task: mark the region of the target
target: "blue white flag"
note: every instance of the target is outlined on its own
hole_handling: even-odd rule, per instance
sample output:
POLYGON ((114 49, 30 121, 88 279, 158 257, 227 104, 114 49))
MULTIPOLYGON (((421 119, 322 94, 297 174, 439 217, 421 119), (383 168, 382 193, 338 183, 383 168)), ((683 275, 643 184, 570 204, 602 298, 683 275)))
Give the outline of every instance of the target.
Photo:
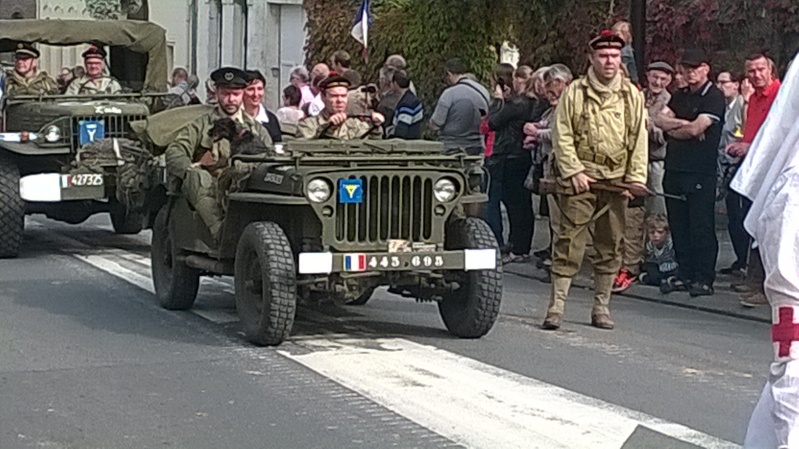
POLYGON ((372 22, 372 18, 369 0, 362 0, 351 32, 351 34, 354 38, 363 45, 365 55, 368 48, 368 29, 372 22))

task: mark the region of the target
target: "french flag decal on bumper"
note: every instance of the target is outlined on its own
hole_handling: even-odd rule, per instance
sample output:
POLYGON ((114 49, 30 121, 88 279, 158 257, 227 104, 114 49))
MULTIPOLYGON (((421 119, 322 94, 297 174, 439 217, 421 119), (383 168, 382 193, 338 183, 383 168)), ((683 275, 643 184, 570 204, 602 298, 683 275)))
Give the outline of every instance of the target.
POLYGON ((344 256, 344 267, 345 271, 351 271, 358 272, 366 270, 366 254, 349 254, 344 256))

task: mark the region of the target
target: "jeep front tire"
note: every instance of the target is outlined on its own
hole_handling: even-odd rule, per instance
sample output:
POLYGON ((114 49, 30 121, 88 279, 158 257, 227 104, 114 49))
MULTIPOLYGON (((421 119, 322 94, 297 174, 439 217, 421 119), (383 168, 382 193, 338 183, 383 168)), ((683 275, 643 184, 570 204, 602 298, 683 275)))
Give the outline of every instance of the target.
POLYGON ((6 156, 0 154, 0 258, 17 258, 24 231, 24 203, 20 195, 20 175, 19 170, 15 162, 6 156))
POLYGON ((237 312, 242 323, 246 337, 252 343, 260 346, 271 345, 278 345, 289 337, 295 316, 297 297, 297 289, 295 263, 290 243, 281 227, 273 222, 254 222, 245 227, 238 244, 234 263, 235 281, 235 299, 237 312))
POLYGON ((448 225, 445 245, 447 250, 480 249, 496 249, 496 268, 489 270, 460 271, 449 273, 448 280, 458 282, 459 288, 443 295, 443 300, 438 304, 441 317, 449 332, 460 338, 479 338, 489 332, 495 322, 499 313, 502 294, 502 266, 495 236, 485 221, 477 218, 466 218, 453 221, 448 225))

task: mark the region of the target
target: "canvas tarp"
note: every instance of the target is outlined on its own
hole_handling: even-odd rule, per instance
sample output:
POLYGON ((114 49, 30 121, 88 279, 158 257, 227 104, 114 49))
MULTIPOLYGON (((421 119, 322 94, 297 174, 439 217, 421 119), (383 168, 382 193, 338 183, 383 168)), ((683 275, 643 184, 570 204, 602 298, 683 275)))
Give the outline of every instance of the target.
POLYGON ((194 105, 170 109, 154 114, 143 120, 131 122, 131 127, 141 140, 151 142, 154 146, 153 151, 156 155, 160 154, 177 136, 182 129, 188 124, 200 116, 209 112, 213 109, 213 105, 194 105))
POLYGON ((148 58, 143 90, 155 92, 166 90, 168 73, 165 30, 156 24, 141 21, 121 20, 56 20, 52 19, 40 20, 26 19, 24 20, 0 20, 0 52, 14 51, 18 42, 40 43, 59 46, 76 45, 86 43, 126 48, 133 52, 147 54, 148 58))

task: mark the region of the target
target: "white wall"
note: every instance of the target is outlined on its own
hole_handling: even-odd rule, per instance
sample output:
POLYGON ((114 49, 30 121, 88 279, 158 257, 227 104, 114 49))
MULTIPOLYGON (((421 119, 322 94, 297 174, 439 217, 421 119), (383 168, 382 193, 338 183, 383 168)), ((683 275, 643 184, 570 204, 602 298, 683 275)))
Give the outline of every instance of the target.
POLYGON ((188 68, 190 61, 190 47, 191 43, 189 25, 190 16, 189 13, 189 0, 149 0, 149 17, 150 21, 162 27, 166 30, 167 40, 167 45, 171 48, 172 60, 168 61, 169 66, 170 76, 172 69, 176 66, 188 68))
MULTIPOLYGON (((53 77, 58 76, 62 67, 73 67, 82 64, 80 56, 87 46, 86 45, 66 47, 55 47, 40 45, 41 56, 39 60, 39 65, 40 69, 45 71, 53 77)), ((84 0, 40 0, 37 17, 41 19, 91 19, 86 11, 84 0)))
POLYGON ((303 51, 305 36, 304 26, 305 16, 301 0, 235 0, 198 0, 199 4, 197 21, 198 25, 197 74, 202 82, 206 80, 212 71, 221 65, 232 65, 261 71, 267 80, 265 104, 273 110, 281 105, 282 90, 286 85, 288 77, 285 66, 287 62, 302 64, 305 58, 303 51), (286 14, 290 8, 294 14, 286 14))
MULTIPOLYGON (((170 49, 168 53, 171 57, 168 63, 170 73, 174 66, 187 67, 189 63, 190 45, 188 0, 149 0, 149 11, 150 21, 159 25, 166 30, 167 44, 170 49)), ((42 54, 40 61, 40 68, 47 71, 52 76, 57 76, 63 66, 73 67, 82 64, 80 55, 87 46, 80 46, 61 48, 56 47, 40 46, 42 54)), ((38 19, 91 19, 86 10, 84 0, 39 0, 38 19)))

